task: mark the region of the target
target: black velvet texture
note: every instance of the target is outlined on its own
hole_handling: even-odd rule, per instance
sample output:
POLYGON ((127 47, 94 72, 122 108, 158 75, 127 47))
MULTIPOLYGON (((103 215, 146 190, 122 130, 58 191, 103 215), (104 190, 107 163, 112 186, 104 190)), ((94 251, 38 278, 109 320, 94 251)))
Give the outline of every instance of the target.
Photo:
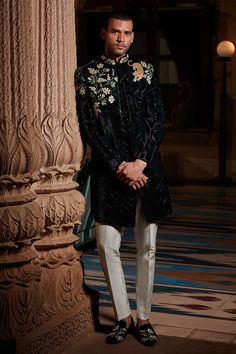
POLYGON ((127 54, 117 62, 104 56, 85 65, 76 70, 77 100, 77 108, 82 138, 92 147, 91 168, 91 187, 92 211, 97 222, 114 226, 135 226, 135 211, 137 194, 141 196, 145 215, 147 222, 158 222, 159 218, 163 217, 171 212, 171 204, 168 189, 164 175, 159 151, 159 147, 166 130, 165 116, 161 99, 159 81, 152 65, 142 61, 132 61, 127 54), (139 190, 135 191, 121 183, 116 174, 116 169, 122 161, 133 161, 140 158, 148 163, 143 173, 148 176, 147 185, 139 190))

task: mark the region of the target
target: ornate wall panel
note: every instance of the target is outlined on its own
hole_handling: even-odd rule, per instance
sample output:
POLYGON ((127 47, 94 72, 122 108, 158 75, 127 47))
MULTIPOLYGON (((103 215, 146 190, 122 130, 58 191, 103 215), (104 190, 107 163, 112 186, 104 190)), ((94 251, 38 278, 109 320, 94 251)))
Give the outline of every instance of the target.
POLYGON ((71 244, 78 238, 73 235, 74 224, 79 223, 84 209, 84 197, 78 192, 74 177, 79 168, 83 152, 75 110, 74 70, 76 66, 75 45, 74 0, 2 0, 0 8, 0 128, 0 310, 1 315, 0 328, 0 341, 16 341, 17 353, 51 353, 93 326, 91 302, 83 287, 83 274, 79 254, 71 244), (60 336, 67 322, 67 332, 71 332, 70 336, 60 336), (86 326, 78 325, 79 321, 85 322, 86 326))

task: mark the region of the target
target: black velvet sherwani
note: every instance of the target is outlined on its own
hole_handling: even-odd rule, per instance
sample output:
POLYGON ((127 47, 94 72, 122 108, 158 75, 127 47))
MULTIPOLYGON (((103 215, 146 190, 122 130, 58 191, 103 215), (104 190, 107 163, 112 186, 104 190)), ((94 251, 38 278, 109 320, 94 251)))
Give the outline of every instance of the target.
POLYGON ((147 222, 158 222, 158 219, 165 216, 171 212, 171 206, 169 194, 164 175, 159 150, 159 146, 165 132, 166 124, 161 99, 158 79, 154 72, 153 66, 143 61, 132 61, 126 54, 117 62, 104 56, 81 67, 76 70, 77 98, 77 108, 82 138, 91 146, 92 152, 91 162, 92 166, 91 181, 91 201, 92 211, 97 222, 114 226, 135 226, 135 211, 137 194, 141 197, 145 215, 147 222), (140 158, 148 163, 143 173, 148 176, 148 182, 144 187, 136 191, 120 182, 115 171, 122 161, 133 161, 140 158))

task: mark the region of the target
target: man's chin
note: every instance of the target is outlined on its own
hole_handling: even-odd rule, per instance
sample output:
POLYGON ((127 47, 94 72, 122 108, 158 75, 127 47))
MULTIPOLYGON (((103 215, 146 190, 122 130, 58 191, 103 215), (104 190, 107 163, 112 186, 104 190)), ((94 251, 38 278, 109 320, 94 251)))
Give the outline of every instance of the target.
POLYGON ((127 50, 128 49, 120 49, 122 50, 117 49, 115 50, 114 50, 113 54, 118 57, 122 56, 122 55, 126 54, 127 50))

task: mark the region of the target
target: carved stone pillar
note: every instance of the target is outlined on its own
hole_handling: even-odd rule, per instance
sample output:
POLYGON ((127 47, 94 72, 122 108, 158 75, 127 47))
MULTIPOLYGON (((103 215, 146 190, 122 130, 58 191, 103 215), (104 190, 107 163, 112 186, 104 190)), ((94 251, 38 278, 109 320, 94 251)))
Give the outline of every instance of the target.
POLYGON ((79 169, 83 151, 79 133, 75 110, 74 71, 76 66, 75 47, 74 0, 2 0, 0 8, 0 141, 0 279, 0 341, 16 341, 17 353, 30 354, 62 353, 63 347, 76 340, 85 331, 93 327, 91 299, 84 291, 82 270, 79 254, 71 244, 78 238, 72 233, 74 224, 79 222, 84 209, 84 198, 78 191, 74 176, 79 169))

